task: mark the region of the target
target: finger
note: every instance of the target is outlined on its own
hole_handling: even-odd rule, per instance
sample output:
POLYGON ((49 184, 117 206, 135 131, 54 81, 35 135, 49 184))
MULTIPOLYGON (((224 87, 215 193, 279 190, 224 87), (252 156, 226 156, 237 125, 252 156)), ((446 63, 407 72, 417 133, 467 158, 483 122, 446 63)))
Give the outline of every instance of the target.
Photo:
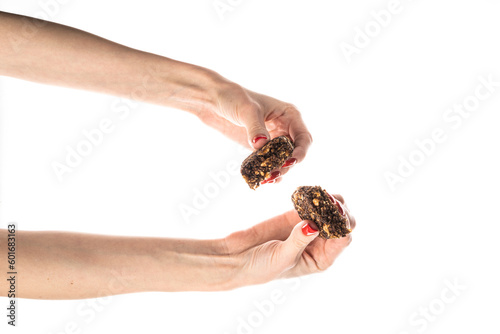
POLYGON ((297 159, 293 158, 291 158, 287 160, 287 162, 279 169, 276 170, 279 171, 280 175, 281 176, 277 179, 276 183, 281 182, 283 176, 289 172, 296 163, 297 161, 297 159))
POLYGON ((349 209, 349 208, 345 202, 344 198, 342 195, 338 194, 331 194, 331 196, 335 197, 341 204, 344 209, 345 212, 349 221, 348 229, 349 227, 352 231, 356 226, 356 220, 349 209))
POLYGON ((353 215, 350 214, 349 210, 345 210, 347 211, 347 215, 349 222, 349 228, 352 230, 354 230, 356 226, 356 220, 353 215))
POLYGON ((257 238, 254 241, 260 244, 266 242, 270 240, 279 240, 283 241, 287 239, 295 225, 301 220, 296 210, 290 210, 282 214, 272 218, 256 225, 252 227, 254 231, 257 238))
POLYGON ((282 181, 282 177, 280 177, 282 176, 278 177, 262 181, 261 184, 261 185, 264 184, 274 184, 278 183, 282 181))
POLYGON ((286 161, 293 160, 292 163, 287 164, 286 162, 281 168, 274 170, 271 172, 271 176, 267 179, 261 182, 261 184, 272 183, 278 183, 282 181, 282 176, 286 174, 293 166, 296 162, 296 158, 291 158, 286 161), (270 182, 273 181, 275 182, 270 182))
POLYGON ((261 185, 269 183, 275 183, 280 176, 281 176, 281 172, 279 171, 275 171, 271 173, 269 178, 266 179, 260 182, 261 185))
POLYGON ((258 107, 252 107, 243 112, 242 122, 247 132, 248 141, 251 147, 258 149, 265 145, 266 142, 271 138, 269 133, 266 128, 264 118, 260 111, 258 107))
POLYGON ((289 132, 295 146, 292 157, 296 159, 296 163, 299 163, 304 160, 308 150, 312 143, 312 136, 305 125, 299 112, 297 111, 291 114, 292 119, 289 126, 289 132))
POLYGON ((352 239, 351 234, 346 235, 348 236, 338 239, 331 239, 325 240, 317 239, 325 242, 323 244, 324 252, 324 256, 319 256, 315 259, 319 270, 325 270, 331 266, 337 258, 347 246, 351 243, 352 239))
POLYGON ((349 246, 352 241, 352 236, 353 235, 349 234, 348 235, 342 238, 336 239, 332 239, 326 240, 325 247, 325 252, 327 256, 327 259, 331 260, 330 265, 331 265, 337 256, 348 246, 349 246))
POLYGON ((345 201, 342 195, 338 194, 332 194, 332 196, 333 196, 337 199, 343 204, 345 205, 345 201))
POLYGON ((290 158, 288 158, 285 162, 281 168, 284 169, 288 169, 292 167, 297 163, 297 159, 292 157, 290 158))
POLYGON ((276 184, 281 182, 282 181, 282 177, 281 176, 277 178, 274 180, 274 184, 275 182, 276 184))
POLYGON ((312 221, 307 221, 307 220, 299 223, 294 227, 290 235, 280 246, 279 253, 278 253, 282 261, 291 265, 295 264, 302 254, 304 250, 319 234, 317 227, 312 221))
POLYGON ((236 252, 240 252, 250 248, 264 243, 271 240, 278 240, 283 241, 287 239, 294 226, 301 220, 296 210, 291 210, 262 222, 246 230, 234 232, 226 238, 227 246, 236 252))
POLYGON ((292 154, 292 157, 296 159, 296 163, 300 163, 301 162, 305 159, 307 152, 309 148, 312 143, 312 138, 310 134, 308 132, 297 137, 295 137, 294 144, 295 144, 295 148, 292 154))
POLYGON ((345 204, 345 200, 342 195, 338 194, 332 194, 333 198, 334 197, 341 203, 345 210, 344 211, 346 212, 349 222, 349 227, 352 231, 354 229, 356 225, 356 221, 355 217, 351 214, 349 209, 347 205, 345 204))
POLYGON ((201 117, 200 115, 200 120, 205 124, 217 130, 230 139, 245 147, 246 148, 253 149, 253 146, 249 145, 247 138, 247 133, 244 127, 238 126, 224 118, 214 114, 211 114, 211 117, 201 117))

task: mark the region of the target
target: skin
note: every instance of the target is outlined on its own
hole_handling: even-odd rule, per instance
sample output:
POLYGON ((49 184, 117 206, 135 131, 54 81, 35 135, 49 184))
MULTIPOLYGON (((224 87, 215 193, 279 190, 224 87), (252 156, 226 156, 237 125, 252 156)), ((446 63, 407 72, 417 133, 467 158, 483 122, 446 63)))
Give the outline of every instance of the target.
MULTIPOLYGON (((315 227, 313 222, 300 220, 296 211, 289 211, 245 230, 233 233, 225 238, 210 240, 112 236, 65 232, 43 231, 16 231, 16 270, 22 278, 22 284, 17 286, 16 297, 39 299, 79 299, 138 292, 157 291, 169 292, 180 291, 214 291, 229 290, 249 285, 260 284, 277 279, 288 278, 321 272, 327 269, 352 240, 351 234, 343 238, 328 240, 317 238, 318 232, 308 236, 302 232, 302 226, 308 223, 315 227)), ((0 249, 7 249, 7 230, 0 230, 0 249)), ((7 280, 1 279, 0 284, 0 296, 6 296, 9 289, 7 280)), ((2 261, 0 268, 4 273, 9 271, 7 261, 2 261)), ((348 212, 351 228, 355 227, 355 219, 348 212)), ((339 200, 344 201, 340 195, 335 195, 339 200)))
MULTIPOLYGON (((316 239, 318 232, 306 237, 301 228, 306 222, 301 222, 296 212, 290 211, 261 223, 247 230, 234 233, 225 238, 216 240, 190 240, 163 238, 123 237, 48 231, 16 231, 16 269, 22 276, 22 284, 18 286, 16 297, 46 299, 76 299, 145 291, 211 291, 224 290, 322 271, 329 267, 340 253, 351 242, 351 236, 333 240, 316 239)), ((268 140, 251 141, 262 134, 268 139, 283 135, 289 136, 296 144, 292 157, 302 162, 313 140, 303 121, 299 112, 293 105, 248 90, 228 80, 208 69, 126 47, 85 32, 65 26, 22 16, 0 12, 0 75, 42 83, 98 92, 184 110, 197 116, 201 121, 241 144, 253 149, 261 148, 268 140)), ((0 250, 7 250, 7 230, 0 230, 0 250)), ((6 296, 8 289, 7 280, 1 279, 0 284, 0 296, 6 296)), ((7 261, 2 261, 0 267, 3 272, 8 272, 7 261)), ((351 225, 356 224, 351 216, 351 225)), ((288 169, 281 169, 281 175, 288 169)))
POLYGON ((292 105, 258 93, 252 92, 208 69, 126 47, 74 28, 22 16, 0 12, 0 75, 9 76, 36 82, 94 91, 184 110, 194 114, 204 123, 216 129, 233 140, 249 148, 257 149, 263 146, 268 140, 251 141, 256 137, 263 135, 269 139, 282 135, 288 135, 294 142, 296 147, 292 156, 299 162, 303 161, 312 142, 312 138, 304 123, 298 110, 292 105), (29 34, 22 31, 34 31, 29 34))

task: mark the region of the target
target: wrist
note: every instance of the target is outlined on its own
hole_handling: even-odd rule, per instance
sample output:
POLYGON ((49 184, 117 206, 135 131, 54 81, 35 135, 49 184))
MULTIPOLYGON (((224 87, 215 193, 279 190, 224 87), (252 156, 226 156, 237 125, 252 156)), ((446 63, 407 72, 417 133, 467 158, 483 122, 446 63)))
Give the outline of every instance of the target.
POLYGON ((170 239, 169 242, 160 245, 156 247, 157 251, 153 252, 153 260, 150 266, 152 270, 149 280, 149 286, 144 290, 151 291, 217 291, 230 290, 239 287, 238 282, 235 277, 240 267, 240 263, 237 257, 227 254, 219 240, 183 240, 179 239, 175 240, 170 239))
POLYGON ((207 271, 211 274, 206 276, 212 278, 206 281, 206 291, 222 291, 235 289, 243 286, 240 276, 243 266, 241 258, 238 254, 234 254, 228 249, 224 239, 206 240, 207 245, 205 254, 207 257, 203 264, 208 265, 207 271))
POLYGON ((204 112, 212 112, 217 108, 219 92, 226 86, 232 83, 224 78, 214 71, 198 66, 162 57, 155 57, 155 60, 151 63, 146 75, 142 81, 146 89, 152 92, 152 102, 162 105, 190 112, 200 117, 204 112))

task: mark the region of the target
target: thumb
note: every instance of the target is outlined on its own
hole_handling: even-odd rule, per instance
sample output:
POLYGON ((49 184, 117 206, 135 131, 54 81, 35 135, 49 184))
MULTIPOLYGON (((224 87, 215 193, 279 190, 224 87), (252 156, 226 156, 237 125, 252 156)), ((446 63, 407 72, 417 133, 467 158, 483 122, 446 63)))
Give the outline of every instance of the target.
POLYGON ((246 129, 249 143, 254 149, 258 149, 265 145, 266 142, 270 139, 270 135, 267 130, 265 126, 265 122, 263 117, 259 111, 254 109, 246 113, 243 120, 243 124, 246 129))
POLYGON ((281 245, 281 253, 280 255, 284 261, 288 260, 292 263, 295 263, 297 259, 301 256, 304 250, 319 234, 317 227, 314 222, 306 220, 299 223, 294 227, 290 235, 281 245))

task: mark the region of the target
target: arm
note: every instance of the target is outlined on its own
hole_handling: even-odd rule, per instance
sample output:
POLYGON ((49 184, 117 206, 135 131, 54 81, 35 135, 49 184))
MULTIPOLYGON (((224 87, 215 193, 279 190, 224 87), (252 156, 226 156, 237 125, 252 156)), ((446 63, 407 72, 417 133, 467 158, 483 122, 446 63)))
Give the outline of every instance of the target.
MULTIPOLYGON (((16 231, 16 268, 19 279, 16 297, 44 299, 78 299, 147 291, 210 291, 231 289, 235 287, 231 277, 237 267, 235 259, 222 254, 220 241, 212 240, 186 240, 162 238, 128 237, 109 236, 66 232, 38 231, 16 231)), ((0 230, 1 269, 4 273, 8 272, 6 257, 7 230, 0 230)), ((8 290, 7 281, 3 278, 0 282, 0 296, 6 296, 8 290)))
MULTIPOLYGON (((43 299, 78 299, 147 291, 217 291, 233 289, 249 285, 260 284, 277 279, 301 276, 326 270, 351 242, 351 235, 338 239, 325 240, 317 237, 319 232, 311 233, 307 226, 316 226, 311 222, 302 222, 294 209, 258 224, 247 230, 236 232, 222 239, 207 240, 137 237, 124 237, 62 232, 16 231, 16 268, 19 280, 16 297, 43 299)), ((4 273, 8 272, 7 251, 7 230, 0 230, 0 270, 4 273)), ((0 296, 7 296, 8 282, 3 278, 0 282, 0 296)), ((351 228, 355 227, 355 220, 346 208, 351 228)), ((343 204, 343 197, 336 196, 343 204)))
MULTIPOLYGON (((304 123, 298 110, 293 105, 246 89, 224 78, 215 72, 204 68, 126 47, 74 28, 22 16, 0 12, 0 75, 9 76, 31 81, 99 92, 184 110, 195 114, 201 121, 241 144, 253 149, 261 148, 269 139, 286 134, 294 141, 295 149, 287 167, 303 160, 312 142, 312 138, 304 123)), ((283 168, 280 174, 284 174, 289 169, 283 168)))
POLYGON ((66 26, 23 16, 0 12, 0 75, 10 76, 31 81, 105 93, 195 112, 212 108, 215 103, 215 87, 224 80, 214 72, 203 68, 123 46, 83 31, 66 26))

